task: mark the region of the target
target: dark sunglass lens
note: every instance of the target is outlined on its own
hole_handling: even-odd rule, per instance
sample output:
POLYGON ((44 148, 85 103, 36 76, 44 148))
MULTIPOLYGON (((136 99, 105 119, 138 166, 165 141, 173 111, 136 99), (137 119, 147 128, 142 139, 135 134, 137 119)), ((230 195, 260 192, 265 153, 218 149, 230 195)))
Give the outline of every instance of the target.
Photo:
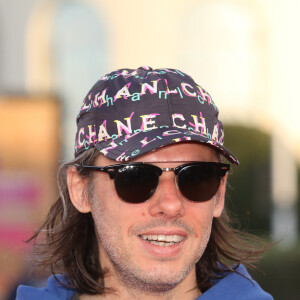
POLYGON ((136 166, 128 165, 123 168, 119 169, 115 179, 115 187, 118 194, 121 199, 127 202, 132 203, 141 203, 147 201, 154 193, 157 187, 159 179, 156 169, 149 166, 136 166))
POLYGON ((181 169, 178 175, 178 185, 181 192, 186 198, 192 201, 199 202, 210 200, 216 193, 220 184, 220 174, 218 165, 213 165, 206 164, 202 165, 194 165, 185 167, 181 169))

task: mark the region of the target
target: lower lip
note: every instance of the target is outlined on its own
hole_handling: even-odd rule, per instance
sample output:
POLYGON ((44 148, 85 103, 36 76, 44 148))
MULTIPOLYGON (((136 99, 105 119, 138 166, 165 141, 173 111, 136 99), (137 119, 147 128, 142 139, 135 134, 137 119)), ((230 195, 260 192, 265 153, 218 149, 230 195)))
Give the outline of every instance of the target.
POLYGON ((139 237, 139 238, 141 241, 143 246, 148 254, 152 256, 163 258, 174 258, 179 255, 182 250, 184 244, 186 240, 186 239, 183 240, 177 244, 176 244, 169 246, 161 246, 155 245, 146 241, 139 237))

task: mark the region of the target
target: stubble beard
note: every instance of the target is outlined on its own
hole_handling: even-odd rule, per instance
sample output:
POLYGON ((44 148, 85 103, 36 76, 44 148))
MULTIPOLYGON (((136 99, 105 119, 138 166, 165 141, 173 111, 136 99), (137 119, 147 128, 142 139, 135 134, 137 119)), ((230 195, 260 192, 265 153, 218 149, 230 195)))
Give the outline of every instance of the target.
MULTIPOLYGON (((165 294, 169 292, 173 289, 186 278, 196 264, 200 259, 207 245, 211 231, 211 226, 208 226, 205 231, 205 234, 201 237, 202 241, 198 249, 187 258, 181 270, 175 273, 171 271, 166 274, 161 272, 161 265, 165 261, 162 259, 157 263, 157 267, 150 272, 142 269, 135 263, 134 258, 130 253, 122 248, 122 236, 120 228, 117 228, 118 220, 114 220, 113 216, 107 214, 105 208, 100 199, 97 198, 96 193, 94 193, 90 196, 92 208, 92 212, 98 238, 99 245, 108 257, 114 269, 109 271, 110 274, 116 274, 125 287, 129 287, 145 294, 165 294)), ((180 220, 173 220, 171 225, 175 225, 187 229, 188 226, 180 220)), ((150 224, 154 227, 160 225, 164 225, 166 222, 160 218, 150 224)))

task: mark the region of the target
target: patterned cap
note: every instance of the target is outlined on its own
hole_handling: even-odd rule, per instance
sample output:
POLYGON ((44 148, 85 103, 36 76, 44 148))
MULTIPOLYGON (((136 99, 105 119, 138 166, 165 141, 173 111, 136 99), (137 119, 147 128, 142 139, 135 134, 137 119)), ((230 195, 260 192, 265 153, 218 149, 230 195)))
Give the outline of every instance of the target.
POLYGON ((141 67, 137 69, 120 69, 104 76, 95 84, 85 98, 77 119, 77 129, 75 147, 75 157, 92 147, 96 147, 104 156, 117 161, 129 161, 159 148, 176 143, 189 141, 203 143, 216 149, 235 165, 239 165, 237 158, 223 145, 224 139, 224 132, 222 123, 218 118, 219 111, 209 94, 188 75, 176 69, 153 69, 149 67, 141 67))

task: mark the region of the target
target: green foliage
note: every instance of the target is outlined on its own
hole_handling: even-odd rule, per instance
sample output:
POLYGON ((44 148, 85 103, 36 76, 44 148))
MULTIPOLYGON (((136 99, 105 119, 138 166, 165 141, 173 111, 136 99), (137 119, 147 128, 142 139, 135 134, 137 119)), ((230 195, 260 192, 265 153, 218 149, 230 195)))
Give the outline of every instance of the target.
POLYGON ((227 191, 227 206, 231 212, 241 220, 241 226, 251 232, 264 233, 268 233, 269 231, 271 204, 270 173, 270 136, 262 132, 255 128, 241 126, 225 125, 225 146, 229 148, 238 158, 240 162, 240 167, 233 167, 233 171, 229 178, 229 185, 227 191))
MULTIPOLYGON (((233 171, 229 178, 229 185, 227 189, 227 206, 241 222, 241 226, 251 232, 269 235, 272 208, 271 191, 271 140, 270 136, 254 128, 239 126, 225 125, 225 146, 229 148, 237 157, 240 161, 240 167, 233 167, 233 171)), ((257 282, 261 285, 263 289, 271 293, 276 300, 300 300, 300 294, 299 274, 300 266, 300 241, 296 247, 284 252, 279 250, 276 246, 267 253, 258 267, 265 272, 253 271, 251 273, 257 282)), ((298 219, 300 220, 300 196, 298 192, 298 201, 297 205, 298 219)), ((298 186, 300 192, 300 170, 298 167, 298 186)), ((300 221, 298 226, 300 231, 300 221)))
POLYGON ((252 271, 251 274, 255 279, 261 285, 263 289, 271 293, 276 300, 299 300, 300 298, 299 269, 300 271, 300 241, 295 248, 285 251, 281 251, 275 247, 266 254, 259 267, 264 273, 257 271, 252 271))

